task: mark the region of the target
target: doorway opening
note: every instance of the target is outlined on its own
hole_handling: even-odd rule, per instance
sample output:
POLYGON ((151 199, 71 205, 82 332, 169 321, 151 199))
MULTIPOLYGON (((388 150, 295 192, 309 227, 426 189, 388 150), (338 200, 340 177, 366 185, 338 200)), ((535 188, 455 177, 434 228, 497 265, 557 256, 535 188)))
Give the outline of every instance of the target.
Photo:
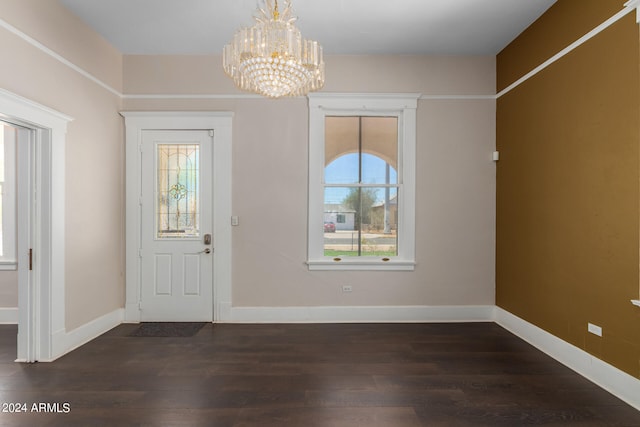
POLYGON ((126 138, 126 287, 125 322, 136 323, 143 321, 225 321, 230 319, 231 299, 231 153, 232 112, 121 112, 125 118, 126 138), (190 307, 198 307, 197 311, 189 312, 190 307), (178 293, 178 300, 172 299, 178 293))
POLYGON ((67 125, 71 118, 58 112, 7 91, 0 89, 0 120, 8 124, 9 132, 15 133, 16 163, 16 209, 20 214, 15 221, 15 267, 18 277, 17 291, 18 295, 17 314, 18 331, 17 362, 50 361, 65 353, 64 297, 65 293, 64 278, 65 253, 64 238, 65 226, 64 175, 65 141, 67 125))

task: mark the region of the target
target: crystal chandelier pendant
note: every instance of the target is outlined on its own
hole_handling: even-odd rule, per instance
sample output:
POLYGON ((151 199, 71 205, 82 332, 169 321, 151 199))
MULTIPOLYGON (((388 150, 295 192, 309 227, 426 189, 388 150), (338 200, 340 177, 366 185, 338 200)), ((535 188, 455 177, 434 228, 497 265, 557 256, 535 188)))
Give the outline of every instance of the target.
POLYGON ((322 48, 317 41, 304 39, 294 23, 296 19, 293 14, 290 0, 284 0, 285 8, 280 13, 277 0, 261 0, 263 6, 254 17, 256 23, 253 27, 239 29, 231 42, 223 48, 223 67, 226 74, 233 79, 235 84, 239 89, 260 94, 267 97, 276 98, 287 96, 299 96, 321 89, 324 84, 324 65, 322 48))

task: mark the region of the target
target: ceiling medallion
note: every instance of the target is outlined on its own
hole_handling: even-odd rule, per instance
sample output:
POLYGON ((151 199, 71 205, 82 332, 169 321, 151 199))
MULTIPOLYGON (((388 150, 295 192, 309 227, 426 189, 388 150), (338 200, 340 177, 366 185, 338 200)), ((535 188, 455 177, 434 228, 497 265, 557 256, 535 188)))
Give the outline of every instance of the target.
POLYGON ((290 0, 284 0, 284 10, 280 13, 277 0, 260 0, 261 5, 254 16, 256 22, 254 26, 247 28, 240 28, 235 34, 232 41, 223 48, 223 67, 226 74, 233 79, 236 86, 242 90, 257 93, 266 97, 275 98, 286 96, 299 96, 321 89, 324 84, 324 65, 322 48, 317 41, 304 39, 294 23, 298 19, 294 16, 290 0))

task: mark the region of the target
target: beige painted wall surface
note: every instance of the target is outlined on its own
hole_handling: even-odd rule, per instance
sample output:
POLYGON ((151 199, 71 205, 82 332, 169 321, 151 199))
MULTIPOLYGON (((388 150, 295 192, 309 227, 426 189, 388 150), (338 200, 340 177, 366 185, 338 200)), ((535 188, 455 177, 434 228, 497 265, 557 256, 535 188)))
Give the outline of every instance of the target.
POLYGON ((0 10, 0 18, 9 24, 86 71, 120 92, 122 91, 122 55, 104 39, 88 27, 78 18, 54 0, 2 0, 0 10))
POLYGON ((16 271, 0 271, 0 308, 15 308, 18 304, 18 279, 16 271))
MULTIPOLYGON (((71 330, 107 313, 122 307, 124 302, 124 228, 123 177, 124 165, 122 120, 118 113, 121 108, 121 99, 5 29, 0 29, 0 49, 3 53, 0 68, 0 87, 71 116, 75 119, 68 126, 65 166, 66 176, 66 329, 71 330)), ((59 44, 59 54, 71 57, 80 56, 79 62, 90 61, 91 68, 101 66, 101 61, 91 62, 91 58, 112 58, 113 50, 91 37, 69 38, 63 44, 52 34, 85 34, 86 29, 57 6, 57 2, 21 1, 3 3, 2 17, 10 23, 14 16, 23 32, 39 34, 42 27, 51 29, 51 44, 59 44), (93 55, 80 54, 86 49, 96 49, 93 55)), ((118 61, 114 62, 112 72, 118 68, 118 61)))
MULTIPOLYGON (((199 99, 126 99, 124 109, 129 110, 214 110, 234 112, 233 145, 233 214, 240 216, 240 226, 233 228, 233 306, 440 305, 494 304, 495 168, 490 156, 495 144, 495 100, 421 100, 418 107, 417 190, 417 265, 414 272, 309 272, 305 264, 307 248, 308 107, 306 98, 277 100, 257 99, 233 100, 199 99), (340 291, 343 284, 352 284, 353 293, 346 295, 340 291)), ((327 59, 327 63, 353 64, 350 72, 376 61, 381 67, 358 82, 350 76, 334 80, 328 89, 334 91, 389 92, 425 92, 453 94, 495 94, 494 58, 362 58, 363 64, 351 57, 327 59)), ((200 69, 190 72, 190 65, 216 64, 201 57, 124 57, 126 93, 154 93, 158 94, 211 93, 229 82, 216 82, 200 69)))
MULTIPOLYGON (((433 57, 408 55, 406 56, 330 56, 325 58, 327 74, 324 92, 397 92, 420 93, 427 95, 488 95, 495 94, 495 57, 433 57)), ((125 55, 123 61, 125 79, 124 84, 124 92, 129 95, 144 94, 240 94, 244 93, 235 88, 232 81, 223 73, 220 56, 161 56, 125 55)))

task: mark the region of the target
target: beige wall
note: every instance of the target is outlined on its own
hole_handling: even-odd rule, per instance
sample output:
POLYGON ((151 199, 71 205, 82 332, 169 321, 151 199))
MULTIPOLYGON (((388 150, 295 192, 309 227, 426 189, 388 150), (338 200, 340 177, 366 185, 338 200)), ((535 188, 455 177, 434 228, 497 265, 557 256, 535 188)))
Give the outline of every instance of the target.
MULTIPOLYGON (((124 302, 124 264, 123 175, 124 165, 122 120, 118 113, 121 107, 121 98, 4 28, 0 32, 0 49, 3 53, 0 68, 0 87, 73 117, 68 129, 66 148, 66 329, 71 330, 107 313, 122 307, 124 302)), ((117 92, 122 90, 122 56, 55 1, 44 0, 3 0, 0 10, 0 18, 114 88, 117 92)))
MULTIPOLYGON (((629 302, 638 298, 640 137, 640 45, 635 13, 630 14, 498 100, 497 109, 497 144, 501 154, 497 175, 497 258, 496 281, 497 305, 630 374, 640 379, 640 311, 629 302), (586 332, 589 321, 603 328, 603 337, 586 332)), ((507 85, 519 77, 512 70, 529 71, 530 55, 541 43, 560 51, 565 45, 569 33, 576 40, 622 8, 622 1, 583 0, 578 8, 572 0, 560 0, 498 57, 498 80, 507 85)))
MULTIPOLYGON (((233 212, 240 217, 240 226, 233 228, 233 306, 442 305, 494 304, 494 257, 495 167, 490 157, 495 145, 495 100, 421 100, 418 107, 417 190, 417 264, 415 272, 309 272, 305 264, 307 248, 308 109, 306 98, 280 100, 254 99, 125 99, 124 108, 130 110, 221 110, 234 112, 233 145, 233 212), (342 284, 352 284, 353 292, 345 296, 341 291, 342 284)), ((464 58, 399 56, 395 57, 328 57, 326 92, 414 92, 432 95, 483 95, 495 93, 495 61, 493 57, 464 58)), ((221 71, 220 58, 196 56, 124 56, 125 89, 128 94, 170 95, 179 94, 238 93, 221 71)))
MULTIPOLYGON (((495 167, 491 159, 495 138, 495 101, 490 99, 420 100, 418 109, 417 264, 415 272, 310 272, 306 267, 307 217, 308 113, 306 99, 203 99, 121 98, 2 28, 0 42, 6 66, 0 67, 0 87, 75 117, 68 130, 66 165, 66 305, 66 324, 68 331, 123 306, 124 270, 123 148, 121 110, 221 110, 234 112, 233 169, 233 211, 240 216, 240 226, 233 228, 233 303, 237 306, 401 305, 457 305, 494 304, 494 211, 495 167), (354 292, 345 297, 340 290, 342 284, 352 284, 354 292)), ((10 0, 3 4, 0 17, 115 89, 130 95, 223 94, 239 94, 222 72, 219 56, 122 56, 54 2, 39 0, 10 0)), ((415 92, 430 95, 485 95, 495 93, 495 59, 491 57, 367 57, 341 56, 327 58, 328 77, 326 92, 415 92)))
POLYGON ((18 304, 18 279, 16 271, 0 271, 0 308, 15 308, 18 304))

